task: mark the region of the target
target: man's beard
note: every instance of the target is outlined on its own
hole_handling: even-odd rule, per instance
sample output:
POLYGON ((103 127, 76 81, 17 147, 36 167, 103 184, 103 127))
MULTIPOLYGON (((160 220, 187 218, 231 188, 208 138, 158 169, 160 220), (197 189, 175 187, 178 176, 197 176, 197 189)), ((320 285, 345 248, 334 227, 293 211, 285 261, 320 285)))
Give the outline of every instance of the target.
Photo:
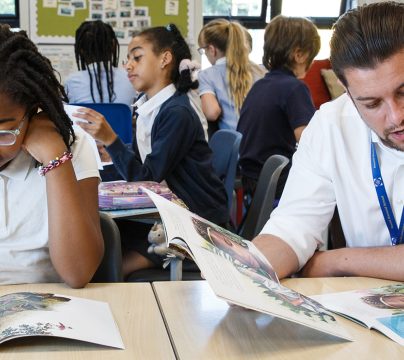
MULTIPOLYGON (((390 148, 392 148, 399 151, 404 152, 404 143, 400 144, 402 145, 396 143, 389 139, 389 135, 397 129, 401 127, 393 127, 395 128, 392 128, 385 130, 383 134, 385 136, 382 138, 380 137, 381 140, 383 144, 390 148)), ((399 126, 404 126, 404 122, 399 126)))

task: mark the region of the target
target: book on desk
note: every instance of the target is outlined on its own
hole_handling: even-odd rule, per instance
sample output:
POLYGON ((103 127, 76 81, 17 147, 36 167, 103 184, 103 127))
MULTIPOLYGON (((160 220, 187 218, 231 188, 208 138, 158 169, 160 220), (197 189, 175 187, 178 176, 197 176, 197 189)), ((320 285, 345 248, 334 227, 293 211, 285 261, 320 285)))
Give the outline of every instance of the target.
POLYGON ((116 323, 113 317, 108 303, 58 294, 33 292, 17 292, 0 296, 0 343, 21 337, 38 336, 60 337, 79 340, 106 346, 125 349, 116 323))
POLYGON ((404 284, 400 283, 376 288, 350 291, 318 295, 313 297, 317 301, 336 313, 360 324, 370 329, 372 328, 377 330, 401 345, 404 345, 404 284))
POLYGON ((351 341, 350 335, 339 324, 330 311, 312 299, 281 285, 274 270, 267 260, 252 243, 204 219, 150 191, 146 189, 144 191, 150 196, 157 208, 164 225, 168 246, 191 257, 197 264, 215 294, 226 301, 240 306, 265 313, 309 327, 351 341))

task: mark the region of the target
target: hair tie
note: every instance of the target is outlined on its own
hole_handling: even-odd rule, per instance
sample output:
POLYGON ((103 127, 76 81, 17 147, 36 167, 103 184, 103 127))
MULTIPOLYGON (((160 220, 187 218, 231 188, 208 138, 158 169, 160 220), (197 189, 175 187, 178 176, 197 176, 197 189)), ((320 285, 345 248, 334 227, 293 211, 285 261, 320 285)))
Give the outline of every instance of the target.
POLYGON ((169 24, 166 26, 166 30, 170 32, 172 31, 171 24, 169 24))
POLYGON ((180 74, 183 70, 189 70, 192 72, 200 69, 200 64, 196 61, 192 61, 189 59, 184 59, 180 62, 179 66, 179 70, 180 74))

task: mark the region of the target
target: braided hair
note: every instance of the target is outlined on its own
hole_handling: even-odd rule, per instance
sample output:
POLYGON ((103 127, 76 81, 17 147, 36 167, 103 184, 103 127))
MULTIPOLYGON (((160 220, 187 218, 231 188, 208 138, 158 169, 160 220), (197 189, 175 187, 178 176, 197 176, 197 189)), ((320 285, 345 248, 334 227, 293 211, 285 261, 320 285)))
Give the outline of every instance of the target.
POLYGON ((101 78, 102 70, 105 71, 107 81, 108 97, 108 102, 113 102, 116 98, 114 90, 113 68, 118 67, 119 51, 119 43, 111 26, 99 20, 94 21, 84 21, 76 31, 75 38, 75 55, 77 66, 79 70, 87 70, 90 78, 90 89, 93 102, 96 102, 94 95, 93 82, 93 76, 101 102, 105 102, 102 86, 101 78))
POLYGON ((184 93, 188 92, 189 90, 198 88, 198 80, 192 80, 191 72, 188 68, 179 72, 179 65, 182 60, 192 58, 190 50, 185 40, 177 27, 173 24, 170 24, 165 27, 155 27, 144 30, 135 36, 143 37, 152 44, 153 52, 158 55, 167 50, 171 52, 173 57, 173 62, 170 77, 171 81, 179 92, 184 93))
POLYGON ((49 60, 40 54, 37 48, 34 44, 28 37, 25 31, 12 32, 8 25, 0 24, 0 93, 10 97, 15 103, 25 107, 26 109, 34 114, 40 109, 44 111, 55 125, 66 145, 70 150, 70 146, 75 140, 75 134, 70 119, 64 110, 62 101, 68 102, 66 94, 63 87, 58 80, 49 60))

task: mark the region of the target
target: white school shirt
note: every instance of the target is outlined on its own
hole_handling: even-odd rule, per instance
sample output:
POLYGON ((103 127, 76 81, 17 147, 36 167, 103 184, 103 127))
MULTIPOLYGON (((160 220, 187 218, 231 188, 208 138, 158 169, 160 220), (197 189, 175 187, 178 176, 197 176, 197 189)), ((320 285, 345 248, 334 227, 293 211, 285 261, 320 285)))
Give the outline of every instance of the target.
MULTIPOLYGON (((51 263, 48 245, 48 225, 47 206, 46 183, 45 178, 39 175, 35 166, 35 160, 29 155, 22 151, 17 156, 0 174, 0 284, 34 283, 41 282, 60 282, 61 280, 51 263)), ((93 177, 100 178, 94 153, 82 129, 75 129, 77 139, 72 148, 73 157, 72 162, 77 180, 93 177)), ((70 214, 65 214, 67 222, 70 214)))
POLYGON ((161 90, 150 99, 147 98, 146 94, 141 97, 134 105, 137 109, 136 112, 138 115, 136 121, 136 138, 140 156, 143 163, 144 163, 146 156, 151 153, 151 132, 155 119, 159 112, 162 104, 172 96, 173 96, 176 91, 175 85, 171 84, 161 90))
POLYGON ((264 227, 260 234, 274 234, 285 241, 295 250, 301 268, 313 254, 315 250, 323 245, 324 239, 322 235, 329 224, 337 203, 338 209, 347 247, 370 247, 391 246, 391 238, 383 216, 373 182, 371 167, 371 157, 370 142, 374 141, 378 157, 382 176, 397 224, 399 225, 404 203, 404 152, 392 149, 383 145, 377 135, 366 126, 349 97, 345 94, 334 101, 323 105, 316 113, 303 133, 297 151, 293 157, 293 164, 279 206, 273 212, 270 219, 264 227))

